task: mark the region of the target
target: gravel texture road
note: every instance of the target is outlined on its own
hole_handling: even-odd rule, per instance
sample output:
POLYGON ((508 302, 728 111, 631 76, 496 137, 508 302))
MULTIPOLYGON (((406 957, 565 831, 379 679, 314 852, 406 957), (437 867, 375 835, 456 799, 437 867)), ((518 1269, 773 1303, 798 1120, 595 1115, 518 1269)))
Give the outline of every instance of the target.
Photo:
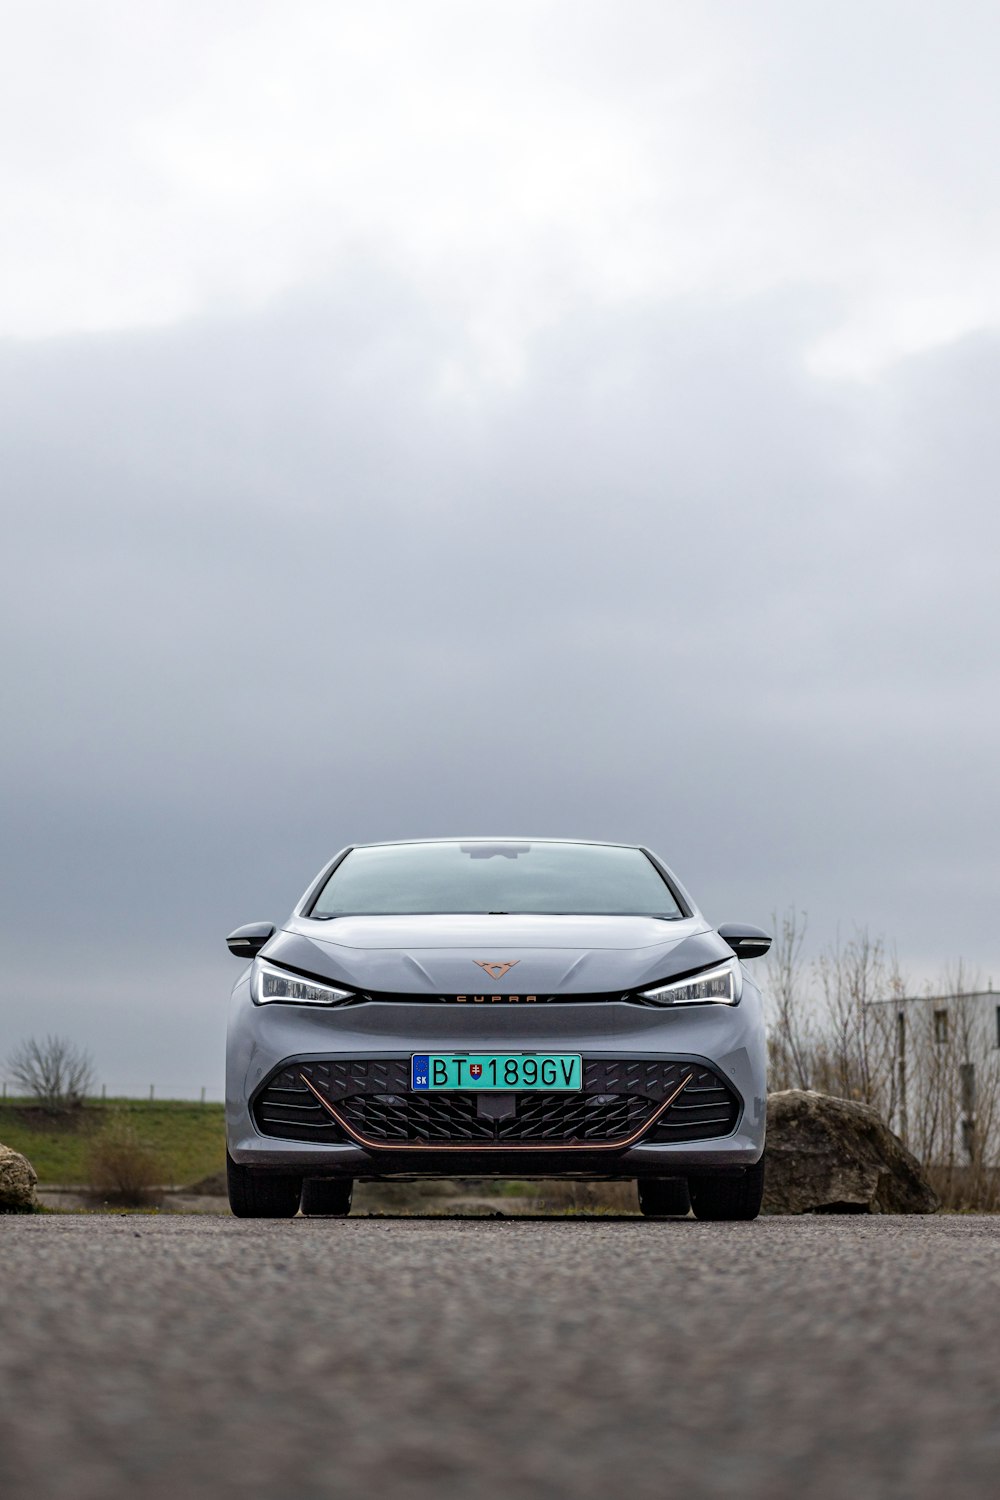
POLYGON ((689 1221, 368 1219, 249 1222, 213 1217, 41 1216, 0 1219, 0 1494, 7 1500, 228 1500, 229 1495, 309 1500, 330 1497, 618 1497, 714 1496, 983 1500, 1000 1490, 1000 1218, 774 1218, 737 1226, 689 1221))

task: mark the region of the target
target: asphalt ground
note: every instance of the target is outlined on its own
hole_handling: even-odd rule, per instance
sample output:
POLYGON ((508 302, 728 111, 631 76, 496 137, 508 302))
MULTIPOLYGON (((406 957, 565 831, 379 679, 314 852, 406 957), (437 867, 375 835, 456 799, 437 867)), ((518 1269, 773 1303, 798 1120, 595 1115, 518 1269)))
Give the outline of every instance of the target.
POLYGON ((368 1219, 247 1222, 214 1216, 44 1216, 0 1218, 0 1494, 7 1500, 224 1500, 231 1495, 306 1500, 322 1497, 613 1497, 715 1496, 980 1500, 1000 1492, 1000 1218, 777 1217, 740 1225, 625 1219, 368 1219))

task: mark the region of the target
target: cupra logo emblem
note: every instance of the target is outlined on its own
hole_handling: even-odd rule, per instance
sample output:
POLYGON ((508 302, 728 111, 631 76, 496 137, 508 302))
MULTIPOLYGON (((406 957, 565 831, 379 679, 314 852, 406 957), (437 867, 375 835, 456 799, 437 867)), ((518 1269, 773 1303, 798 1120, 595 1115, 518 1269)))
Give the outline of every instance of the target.
POLYGON ((506 963, 492 963, 476 960, 475 963, 485 971, 494 982, 499 982, 520 960, 516 960, 506 963))

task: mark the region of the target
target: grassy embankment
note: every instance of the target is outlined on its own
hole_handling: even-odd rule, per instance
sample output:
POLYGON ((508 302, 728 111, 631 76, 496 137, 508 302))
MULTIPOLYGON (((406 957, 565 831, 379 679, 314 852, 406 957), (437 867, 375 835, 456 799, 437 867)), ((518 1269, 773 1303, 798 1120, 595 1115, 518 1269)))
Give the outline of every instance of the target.
POLYGON ((29 1157, 42 1184, 87 1185, 89 1178, 88 1155, 91 1138, 117 1113, 125 1116, 162 1164, 161 1185, 184 1187, 225 1168, 225 1135, 222 1103, 194 1103, 185 1101, 113 1099, 89 1102, 81 1109, 64 1116, 49 1116, 27 1101, 7 1100, 0 1102, 0 1142, 29 1157))
MULTIPOLYGON (((88 1186, 90 1178, 89 1153, 92 1137, 117 1116, 124 1115, 142 1141, 155 1152, 159 1163, 158 1180, 161 1186, 185 1187, 216 1174, 219 1191, 224 1191, 225 1137, 222 1104, 118 1099, 91 1102, 71 1114, 52 1117, 26 1100, 0 1100, 0 1142, 26 1155, 38 1174, 40 1185, 88 1186)), ((469 1212, 470 1195, 477 1213, 491 1200, 518 1200, 556 1214, 637 1212, 633 1184, 594 1184, 467 1181, 363 1184, 356 1193, 356 1209, 362 1212, 386 1212, 390 1214, 469 1212)))

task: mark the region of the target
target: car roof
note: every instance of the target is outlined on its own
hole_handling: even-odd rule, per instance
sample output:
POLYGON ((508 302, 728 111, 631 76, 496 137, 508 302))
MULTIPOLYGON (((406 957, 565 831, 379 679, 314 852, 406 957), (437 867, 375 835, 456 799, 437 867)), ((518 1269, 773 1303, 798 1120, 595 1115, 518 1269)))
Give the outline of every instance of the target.
POLYGON ((474 835, 458 835, 446 837, 399 839, 349 844, 349 848, 372 848, 445 843, 489 843, 548 843, 572 845, 592 845, 605 847, 638 849, 643 846, 633 843, 585 838, 556 838, 545 836, 515 835, 506 834, 496 836, 474 835))

